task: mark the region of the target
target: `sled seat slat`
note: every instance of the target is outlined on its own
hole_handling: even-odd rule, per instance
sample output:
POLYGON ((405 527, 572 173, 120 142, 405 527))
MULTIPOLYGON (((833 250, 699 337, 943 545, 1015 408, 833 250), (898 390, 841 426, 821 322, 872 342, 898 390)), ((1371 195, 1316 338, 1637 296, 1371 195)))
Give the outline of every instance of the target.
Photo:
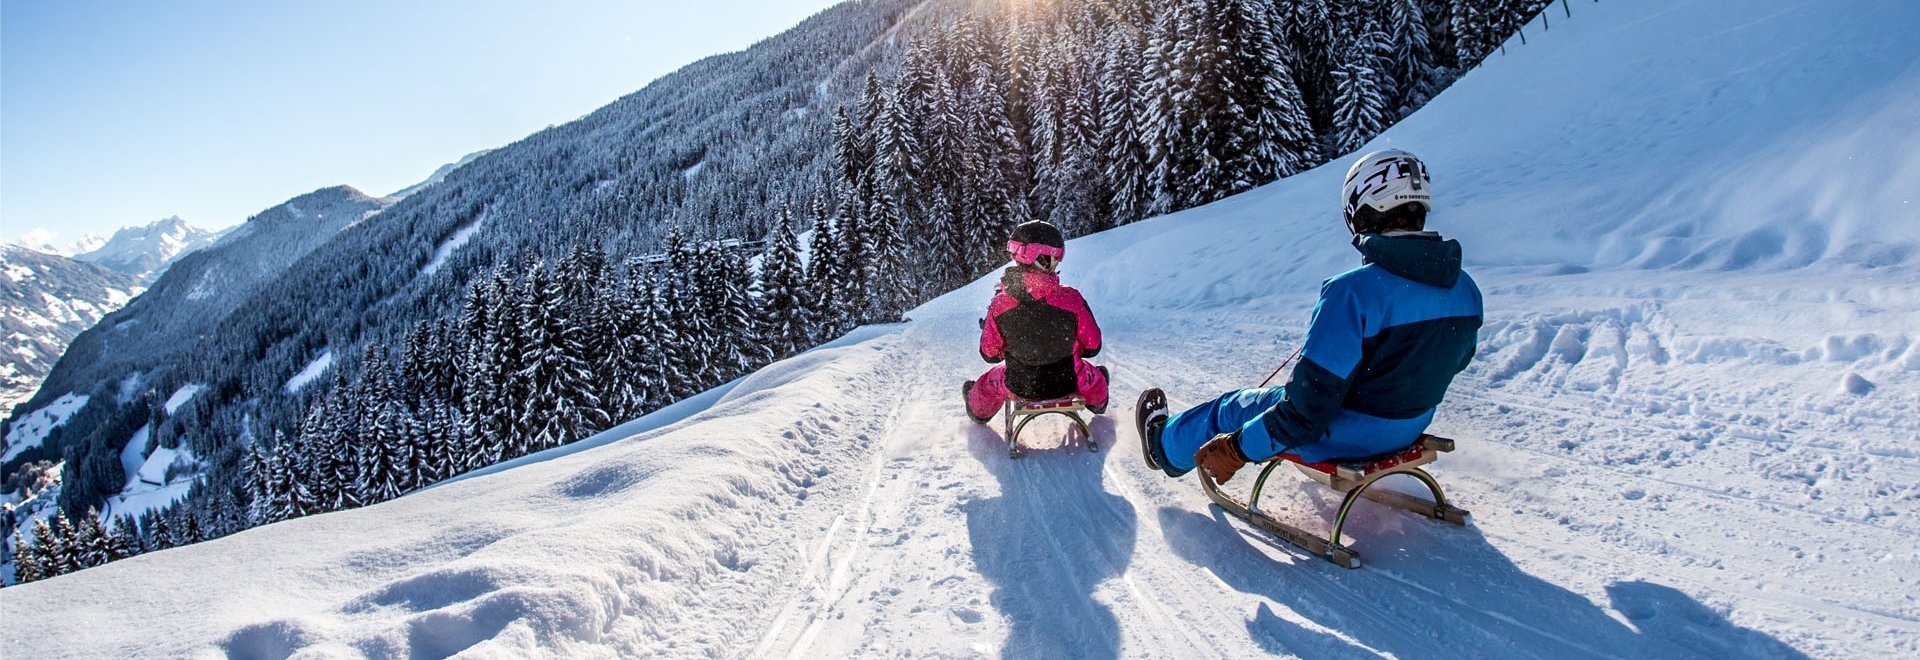
POLYGON ((1012 409, 1015 414, 1035 414, 1049 412, 1056 412, 1081 410, 1085 408, 1085 399, 1076 395, 1069 397, 1053 399, 1032 401, 1016 398, 1012 409))
POLYGON ((1439 452, 1452 452, 1455 445, 1453 440, 1436 436, 1423 434, 1411 445, 1401 450, 1373 457, 1316 462, 1307 462, 1294 453, 1281 453, 1276 459, 1295 464, 1304 473, 1339 491, 1347 491, 1380 473, 1403 471, 1433 462, 1439 452))

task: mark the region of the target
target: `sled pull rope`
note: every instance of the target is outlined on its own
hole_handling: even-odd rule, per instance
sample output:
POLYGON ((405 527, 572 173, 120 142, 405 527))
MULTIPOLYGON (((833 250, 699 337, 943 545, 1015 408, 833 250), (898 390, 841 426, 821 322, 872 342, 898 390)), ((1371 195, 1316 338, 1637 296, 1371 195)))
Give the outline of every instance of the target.
POLYGON ((1258 387, 1263 388, 1267 387, 1273 379, 1295 359, 1299 356, 1304 348, 1304 344, 1291 355, 1271 374, 1264 380, 1261 383, 1258 387))

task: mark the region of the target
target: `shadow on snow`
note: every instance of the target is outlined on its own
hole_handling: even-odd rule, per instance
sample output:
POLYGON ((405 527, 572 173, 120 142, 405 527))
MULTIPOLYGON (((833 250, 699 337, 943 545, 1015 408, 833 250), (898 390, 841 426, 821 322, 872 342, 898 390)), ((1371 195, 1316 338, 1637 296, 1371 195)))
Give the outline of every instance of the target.
MULTIPOLYGON (((1125 571, 1134 551, 1137 523, 1133 507, 1125 499, 1106 491, 1102 483, 1102 454, 1088 453, 1079 440, 1056 446, 1031 447, 1035 443, 1054 444, 1067 427, 1063 419, 1034 424, 1022 433, 1030 446, 1024 459, 1008 459, 1004 439, 990 426, 970 426, 969 451, 998 481, 1001 495, 964 503, 973 555, 978 571, 995 585, 989 601, 1010 622, 1011 630, 1001 653, 1010 658, 1119 657, 1120 625, 1111 609, 1093 599, 1098 584, 1125 571)), ((1115 435, 1111 419, 1097 415, 1090 425, 1103 453, 1111 448, 1115 435)))
MULTIPOLYGON (((1474 654, 1525 657, 1735 657, 1806 658, 1804 654, 1761 632, 1743 628, 1678 589, 1648 582, 1620 582, 1606 588, 1616 615, 1578 594, 1524 572, 1488 541, 1477 527, 1457 528, 1403 512, 1362 503, 1348 526, 1361 537, 1352 542, 1368 565, 1358 571, 1339 568, 1251 530, 1213 506, 1204 513, 1177 507, 1162 507, 1157 515, 1171 547, 1181 558, 1210 571, 1231 588, 1291 610, 1280 613, 1264 601, 1245 623, 1251 638, 1269 652, 1316 657, 1451 657, 1466 649, 1474 654), (1295 559, 1291 565, 1258 546, 1281 550, 1295 559), (1317 624, 1314 630, 1303 626, 1302 618, 1317 624)), ((1317 492, 1312 521, 1302 510, 1267 509, 1276 515, 1319 532, 1325 515, 1339 500, 1326 497, 1317 492)), ((1283 481, 1271 495, 1284 502, 1283 481)))

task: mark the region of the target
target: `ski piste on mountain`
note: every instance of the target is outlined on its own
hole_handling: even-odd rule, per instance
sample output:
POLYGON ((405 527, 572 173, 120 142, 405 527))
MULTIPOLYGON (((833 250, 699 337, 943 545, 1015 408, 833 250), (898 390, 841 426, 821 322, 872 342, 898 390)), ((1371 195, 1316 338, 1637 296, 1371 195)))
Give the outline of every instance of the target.
MULTIPOLYGON (((1088 422, 1102 453, 1064 444, 1065 421, 1035 422, 1027 456, 1011 461, 998 429, 973 425, 954 403, 954 383, 978 371, 976 317, 993 284, 990 276, 911 311, 909 323, 870 327, 595 437, 368 508, 303 518, 1 591, 5 655, 476 655, 844 657, 949 656, 1086 657, 1445 657, 1908 657, 1920 652, 1920 461, 1911 444, 1920 431, 1920 309, 1910 191, 1920 190, 1916 24, 1920 9, 1903 2, 1817 3, 1698 0, 1655 8, 1628 2, 1581 3, 1473 72, 1372 143, 1417 151, 1434 173, 1435 229, 1461 241, 1489 302, 1478 357, 1456 382, 1430 431, 1458 444, 1429 468, 1473 519, 1463 528, 1361 503, 1347 526, 1365 567, 1352 571, 1277 542, 1219 510, 1195 484, 1145 470, 1130 430, 1107 414, 1088 422)), ((1118 413, 1138 390, 1160 386, 1177 405, 1257 382, 1299 344, 1320 281, 1355 266, 1335 197, 1346 162, 1330 164, 1220 202, 1071 241, 1063 270, 1101 314, 1118 413)), ((1295 475, 1274 475, 1260 508, 1298 527, 1324 523, 1341 498, 1295 475)))

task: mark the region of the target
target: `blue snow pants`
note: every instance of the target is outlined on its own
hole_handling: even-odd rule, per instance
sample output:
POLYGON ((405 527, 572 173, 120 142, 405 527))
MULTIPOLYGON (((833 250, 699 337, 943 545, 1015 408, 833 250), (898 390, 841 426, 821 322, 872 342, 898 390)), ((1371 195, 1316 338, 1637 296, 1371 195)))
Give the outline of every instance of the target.
MULTIPOLYGON (((1229 391, 1211 401, 1169 416, 1161 436, 1161 444, 1171 466, 1183 472, 1195 468, 1194 457, 1200 447, 1218 434, 1241 431, 1240 447, 1250 460, 1257 462, 1272 458, 1275 444, 1267 435, 1265 425, 1256 421, 1259 416, 1283 401, 1285 394, 1284 386, 1229 391)), ((1338 412, 1319 441, 1288 449, 1308 462, 1374 456, 1409 446, 1423 433, 1433 419, 1434 411, 1410 419, 1386 419, 1343 409, 1338 412)))

